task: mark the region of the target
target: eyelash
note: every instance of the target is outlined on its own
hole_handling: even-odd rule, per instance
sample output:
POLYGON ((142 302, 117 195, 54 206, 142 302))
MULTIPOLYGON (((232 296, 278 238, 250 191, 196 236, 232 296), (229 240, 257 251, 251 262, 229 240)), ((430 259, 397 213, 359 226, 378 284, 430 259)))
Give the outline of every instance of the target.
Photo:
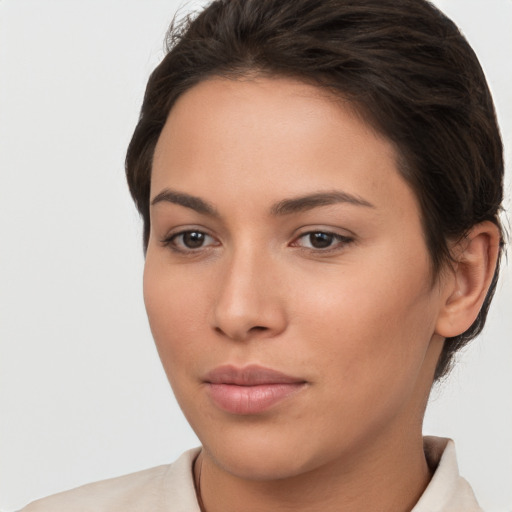
MULTIPOLYGON (((313 230, 300 234, 291 244, 292 247, 297 247, 307 251, 319 254, 327 254, 341 250, 347 245, 354 242, 354 238, 338 234, 333 232, 321 230, 313 230), (313 235, 323 235, 331 238, 331 241, 335 241, 338 243, 323 248, 307 247, 302 247, 296 242, 306 237, 310 237, 313 235)), ((186 255, 193 255, 198 254, 200 250, 206 249, 219 244, 211 244, 194 248, 188 247, 178 246, 176 240, 189 234, 196 234, 201 235, 207 239, 215 240, 212 236, 200 230, 189 229, 175 233, 161 240, 162 245, 168 247, 174 252, 186 255)))
POLYGON ((212 240, 215 240, 212 236, 198 229, 189 229, 172 234, 162 240, 161 242, 163 246, 168 247, 173 251, 177 253, 188 255, 192 255, 197 254, 199 250, 211 247, 211 245, 205 246, 201 245, 200 247, 194 248, 186 247, 182 242, 182 247, 177 245, 176 241, 179 237, 183 237, 188 234, 196 234, 201 235, 212 240))
POLYGON ((297 237, 293 243, 292 241, 292 246, 295 246, 296 242, 297 241, 306 237, 310 237, 313 235, 325 235, 332 238, 331 242, 337 242, 337 243, 324 248, 306 247, 302 247, 303 250, 305 250, 320 254, 327 254, 338 251, 342 250, 345 246, 353 242, 354 238, 347 236, 341 235, 337 233, 328 231, 320 230, 313 230, 303 233, 297 237))

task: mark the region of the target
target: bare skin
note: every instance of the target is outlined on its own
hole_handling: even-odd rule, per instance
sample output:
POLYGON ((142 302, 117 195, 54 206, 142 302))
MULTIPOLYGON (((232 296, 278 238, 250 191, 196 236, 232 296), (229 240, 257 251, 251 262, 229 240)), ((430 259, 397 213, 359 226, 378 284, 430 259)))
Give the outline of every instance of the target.
POLYGON ((445 338, 466 329, 475 318, 488 286, 497 254, 497 232, 488 223, 476 227, 459 252, 460 266, 442 274, 432 286, 431 265, 422 230, 419 210, 415 195, 397 171, 395 148, 350 110, 316 87, 285 78, 253 78, 241 81, 219 79, 204 81, 184 94, 173 107, 155 150, 151 190, 151 231, 144 276, 144 291, 149 320, 160 356, 180 406, 204 446, 195 468, 205 509, 209 512, 314 511, 410 511, 431 479, 423 451, 421 425, 437 361, 445 338), (259 395, 212 382, 212 372, 227 366, 239 370, 262 367, 281 373, 294 382, 279 386, 262 386, 271 397, 291 388, 276 400, 262 401, 259 395))

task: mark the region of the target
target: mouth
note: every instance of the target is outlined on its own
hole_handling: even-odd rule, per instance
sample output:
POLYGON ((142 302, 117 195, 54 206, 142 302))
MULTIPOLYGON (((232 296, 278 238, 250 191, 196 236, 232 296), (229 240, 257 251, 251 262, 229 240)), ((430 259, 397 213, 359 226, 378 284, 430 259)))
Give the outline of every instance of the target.
POLYGON ((260 414, 305 388, 307 382, 303 379, 290 376, 275 370, 255 365, 239 368, 229 365, 215 368, 205 376, 204 381, 207 386, 208 395, 217 407, 228 413, 243 415, 260 414))

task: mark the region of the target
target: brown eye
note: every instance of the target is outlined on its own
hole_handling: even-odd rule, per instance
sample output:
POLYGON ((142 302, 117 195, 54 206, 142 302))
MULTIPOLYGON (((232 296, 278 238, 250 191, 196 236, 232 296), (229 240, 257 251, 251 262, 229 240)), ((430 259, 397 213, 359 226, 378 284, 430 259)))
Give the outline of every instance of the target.
POLYGON ((190 249, 194 249, 199 248, 204 244, 206 236, 204 233, 196 231, 191 231, 178 235, 182 237, 182 242, 184 246, 190 249))
POLYGON ((291 245, 297 246, 314 251, 328 252, 328 250, 337 250, 343 248, 354 240, 353 238, 330 232, 318 231, 311 231, 304 234, 297 238, 295 242, 291 245))
POLYGON ((330 247, 334 239, 334 235, 330 233, 315 232, 309 234, 309 242, 311 246, 316 249, 320 249, 330 247))
POLYGON ((167 246, 177 252, 185 253, 188 252, 194 252, 200 249, 204 249, 217 244, 215 239, 211 236, 201 231, 195 230, 189 230, 177 233, 162 241, 163 245, 167 246))

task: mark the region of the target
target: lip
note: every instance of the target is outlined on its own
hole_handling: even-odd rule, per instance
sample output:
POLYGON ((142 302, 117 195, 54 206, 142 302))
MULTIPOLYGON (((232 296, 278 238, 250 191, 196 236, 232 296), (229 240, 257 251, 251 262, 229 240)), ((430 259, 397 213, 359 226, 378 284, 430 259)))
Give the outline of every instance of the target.
POLYGON ((307 382, 303 379, 290 376, 275 370, 256 365, 252 365, 241 368, 230 365, 226 365, 217 368, 207 373, 203 380, 207 386, 208 395, 217 406, 224 411, 234 414, 246 415, 262 413, 282 401, 304 388, 307 382))

